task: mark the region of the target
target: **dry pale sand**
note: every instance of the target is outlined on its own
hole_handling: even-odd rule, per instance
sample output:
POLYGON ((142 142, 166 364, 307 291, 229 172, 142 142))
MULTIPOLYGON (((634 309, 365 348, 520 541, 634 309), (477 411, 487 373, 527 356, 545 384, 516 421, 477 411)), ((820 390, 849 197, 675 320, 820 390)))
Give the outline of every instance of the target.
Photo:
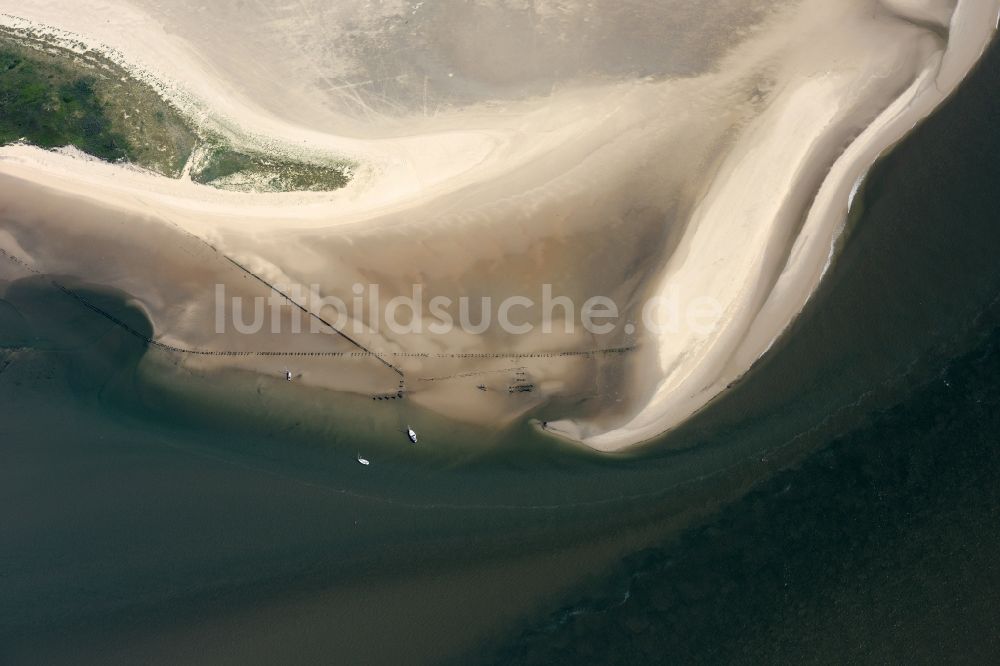
MULTIPOLYGON (((349 157, 361 164, 351 185, 335 193, 234 194, 59 152, 14 145, 0 149, 0 247, 42 271, 121 289, 148 314, 159 342, 187 350, 313 352, 326 356, 177 354, 176 362, 198 373, 232 367, 272 375, 293 364, 307 386, 375 395, 396 390, 402 372, 409 399, 454 419, 501 425, 540 405, 549 430, 603 451, 619 450, 664 433, 702 407, 759 358, 802 308, 824 273, 856 185, 874 159, 945 98, 974 63, 995 31, 1000 0, 722 1, 713 12, 691 2, 627 3, 607 10, 576 2, 392 4, 298 2, 278 9, 246 2, 239 9, 185 2, 37 0, 31 4, 0 2, 5 24, 43 26, 108 50, 204 121, 288 150, 349 157), (543 283, 580 304, 593 295, 610 296, 636 331, 593 335, 585 331, 509 334, 494 326, 481 333, 399 334, 346 322, 355 341, 391 362, 347 356, 357 347, 335 335, 293 333, 294 306, 283 303, 281 333, 250 336, 214 331, 215 284, 245 298, 272 295, 226 257, 273 283, 312 285, 317 294, 350 302, 352 284, 378 284, 384 302, 420 283, 426 296, 540 299, 543 283), (683 307, 702 297, 719 305, 722 315, 710 330, 653 333, 641 325, 641 306, 656 295, 677 297, 683 307), (507 393, 521 376, 536 386, 532 393, 507 393), (566 356, 570 352, 624 347, 633 352, 566 356)), ((523 315, 539 325, 540 307, 523 315)))

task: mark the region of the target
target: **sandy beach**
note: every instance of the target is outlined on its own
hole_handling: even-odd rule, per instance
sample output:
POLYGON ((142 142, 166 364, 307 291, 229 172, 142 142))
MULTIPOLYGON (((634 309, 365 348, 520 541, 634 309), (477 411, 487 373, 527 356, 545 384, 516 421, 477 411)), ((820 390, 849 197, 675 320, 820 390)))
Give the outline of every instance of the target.
MULTIPOLYGON (((405 388, 405 399, 454 420, 499 427, 531 413, 546 421, 546 430, 603 452, 620 451, 663 434, 691 416, 743 375, 794 320, 828 269, 855 193, 873 162, 946 99, 976 62, 996 30, 999 0, 753 3, 723 20, 695 16, 683 34, 702 32, 707 45, 684 70, 665 53, 663 69, 613 70, 614 52, 586 71, 570 71, 553 55, 553 71, 525 68, 523 76, 501 81, 482 53, 453 48, 432 83, 401 73, 381 88, 363 75, 366 60, 353 60, 322 40, 335 14, 318 21, 319 3, 305 3, 297 20, 264 9, 247 11, 236 31, 261 42, 212 39, 212 27, 231 19, 226 10, 144 0, 77 3, 41 0, 28 6, 0 1, 0 24, 41 29, 111 52, 139 77, 157 81, 182 109, 269 146, 352 159, 359 165, 350 184, 338 191, 277 194, 227 192, 64 151, 14 145, 0 148, 0 247, 44 275, 63 276, 127 292, 153 325, 153 340, 182 352, 164 354, 189 372, 208 377, 228 369, 279 377, 289 366, 307 387, 382 398, 405 388), (522 306, 515 318, 533 329, 402 333, 350 316, 335 328, 350 334, 297 332, 291 322, 304 311, 268 286, 305 285, 314 296, 351 303, 357 286, 377 285, 382 304, 422 287, 424 297, 543 300, 543 285, 577 305, 602 295, 618 305, 619 325, 599 336, 578 326, 566 333, 559 318, 546 333, 539 309, 522 306), (228 299, 275 299, 276 325, 249 335, 218 324, 219 285, 228 299), (708 302, 716 311, 707 327, 673 326, 669 307, 644 320, 647 304, 654 298, 673 300, 683 310, 708 302)), ((391 16, 416 16, 421 8, 403 2, 374 17, 357 2, 338 8, 370 39, 391 16)), ((551 16, 536 8, 542 26, 591 17, 571 2, 551 16)), ((437 13, 412 29, 414 35, 445 20, 437 13)), ((330 321, 331 311, 307 302, 303 309, 330 321)), ((7 265, 0 279, 24 277, 7 265)))

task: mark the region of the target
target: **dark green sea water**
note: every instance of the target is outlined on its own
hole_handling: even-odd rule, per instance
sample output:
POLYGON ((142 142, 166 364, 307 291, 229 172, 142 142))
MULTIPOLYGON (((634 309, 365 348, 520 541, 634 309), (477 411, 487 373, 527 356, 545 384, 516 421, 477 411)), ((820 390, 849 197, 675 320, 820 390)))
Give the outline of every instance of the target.
MULTIPOLYGON (((877 165, 866 182, 862 203, 842 252, 820 290, 785 339, 731 392, 675 435, 695 446, 726 446, 732 441, 788 444, 805 458, 767 479, 746 496, 677 537, 624 558, 604 580, 567 598, 564 608, 527 623, 500 645, 475 655, 477 661, 542 664, 757 663, 996 663, 1000 655, 1000 399, 1000 131, 1000 47, 996 43, 954 98, 877 165)), ((761 455, 761 465, 776 465, 775 453, 761 455)))
MULTIPOLYGON (((995 447, 1000 361, 1000 218, 995 187, 1000 180, 1000 51, 995 47, 956 97, 880 163, 868 179, 843 249, 821 288, 787 336, 733 390, 668 439, 632 456, 600 457, 537 437, 525 426, 497 435, 456 427, 415 411, 386 416, 345 398, 326 407, 279 381, 234 381, 225 393, 178 372, 150 381, 147 363, 157 352, 34 277, 11 276, 0 307, 0 560, 0 663, 649 663, 810 661, 876 663, 949 658, 979 663, 997 659, 997 498, 1000 463, 995 447), (390 426, 405 417, 435 446, 407 447, 390 426), (368 470, 353 461, 360 448, 379 461, 368 470)), ((91 290, 91 297, 137 328, 148 326, 122 295, 91 290)))

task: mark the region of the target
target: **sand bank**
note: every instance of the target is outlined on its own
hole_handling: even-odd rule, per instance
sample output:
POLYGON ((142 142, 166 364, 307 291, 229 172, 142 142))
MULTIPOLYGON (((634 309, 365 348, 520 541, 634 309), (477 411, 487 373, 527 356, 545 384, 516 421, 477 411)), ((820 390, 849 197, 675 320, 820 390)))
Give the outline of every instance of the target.
MULTIPOLYGON (((31 185, 32 196, 4 206, 0 242, 44 269, 114 286, 133 295, 149 315, 159 338, 179 347, 221 350, 254 346, 301 351, 326 341, 285 331, 269 336, 218 335, 212 328, 215 284, 245 295, 268 295, 225 262, 227 256, 273 283, 310 285, 316 293, 350 302, 352 284, 378 284, 386 301, 420 283, 428 295, 503 298, 519 294, 536 299, 543 283, 579 304, 596 294, 618 303, 622 323, 641 322, 643 305, 658 295, 711 300, 722 312, 711 331, 624 329, 598 336, 589 333, 517 335, 491 328, 482 334, 400 335, 364 325, 355 336, 364 347, 392 357, 407 377, 407 397, 453 418, 500 425, 542 405, 550 430, 603 451, 619 450, 665 432, 695 412, 747 370, 799 312, 825 271, 854 187, 874 159, 945 98, 974 63, 996 28, 997 0, 903 2, 773 3, 749 26, 733 22, 728 41, 688 76, 620 74, 564 79, 543 95, 511 96, 497 85, 469 103, 403 106, 392 115, 360 95, 354 113, 344 109, 343 91, 309 70, 288 81, 288 98, 311 97, 309 126, 281 116, 274 91, 248 82, 245 61, 198 36, 198 12, 165 30, 166 9, 111 1, 86 7, 44 0, 27 7, 0 7, 31 22, 113 50, 139 76, 154 78, 190 112, 263 141, 350 158, 362 165, 351 185, 335 193, 235 194, 61 153, 14 145, 0 150, 5 197, 31 185), (169 255, 162 265, 123 257, 130 246, 169 255), (611 347, 634 350, 623 354, 566 355, 611 347), (531 392, 509 393, 521 376, 534 387, 531 392), (47 192, 59 198, 38 217, 47 192), (120 253, 99 252, 113 239, 120 253), (98 249, 75 253, 73 241, 98 249)), ((344 371, 335 362, 311 365, 302 380, 311 387, 376 393, 396 380, 380 371, 344 371)), ((203 373, 228 366, 272 375, 284 361, 203 357, 181 361, 203 373)), ((267 82, 306 56, 272 49, 274 68, 260 77, 267 82)), ((303 15, 287 35, 321 31, 303 15)), ((250 13, 245 21, 271 27, 264 13, 250 13)))
MULTIPOLYGON (((627 422, 614 429, 594 428, 575 422, 555 424, 599 450, 613 450, 658 435, 691 415, 742 375, 768 348, 799 312, 829 266, 836 239, 845 222, 857 185, 873 161, 946 98, 978 59, 996 30, 998 5, 992 2, 958 2, 948 22, 947 43, 930 46, 917 57, 900 58, 901 51, 880 62, 871 58, 854 71, 839 73, 834 69, 814 73, 786 97, 787 107, 775 105, 745 137, 743 157, 739 146, 733 153, 733 170, 700 206, 701 220, 691 241, 705 243, 698 257, 715 256, 715 261, 695 267, 689 262, 666 272, 660 289, 687 278, 704 290, 715 281, 719 300, 727 305, 725 323, 711 335, 676 340, 660 339, 660 367, 667 371, 646 406, 627 422), (746 262, 740 273, 727 273, 723 279, 704 272, 709 265, 735 266, 737 245, 746 239, 732 231, 764 232, 755 253, 741 255, 746 262), (886 106, 872 121, 858 123, 881 104, 886 106), (895 80, 896 93, 888 83, 894 75, 906 71, 907 63, 913 68, 895 80)), ((891 8, 902 19, 911 18, 918 24, 941 17, 942 4, 891 2, 891 8)))

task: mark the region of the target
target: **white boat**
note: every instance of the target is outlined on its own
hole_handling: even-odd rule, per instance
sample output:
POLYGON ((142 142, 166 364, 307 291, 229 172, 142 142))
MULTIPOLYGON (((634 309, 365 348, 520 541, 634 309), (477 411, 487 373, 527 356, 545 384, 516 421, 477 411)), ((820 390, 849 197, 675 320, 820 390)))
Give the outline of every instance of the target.
POLYGON ((367 466, 370 465, 370 461, 359 454, 358 453, 357 460, 360 464, 367 466))
POLYGON ((285 374, 286 381, 291 381, 292 379, 292 374, 288 369, 287 371, 286 369, 285 374))
POLYGON ((409 439, 411 443, 416 444, 418 440, 417 435, 413 429, 407 426, 407 434, 409 439))

